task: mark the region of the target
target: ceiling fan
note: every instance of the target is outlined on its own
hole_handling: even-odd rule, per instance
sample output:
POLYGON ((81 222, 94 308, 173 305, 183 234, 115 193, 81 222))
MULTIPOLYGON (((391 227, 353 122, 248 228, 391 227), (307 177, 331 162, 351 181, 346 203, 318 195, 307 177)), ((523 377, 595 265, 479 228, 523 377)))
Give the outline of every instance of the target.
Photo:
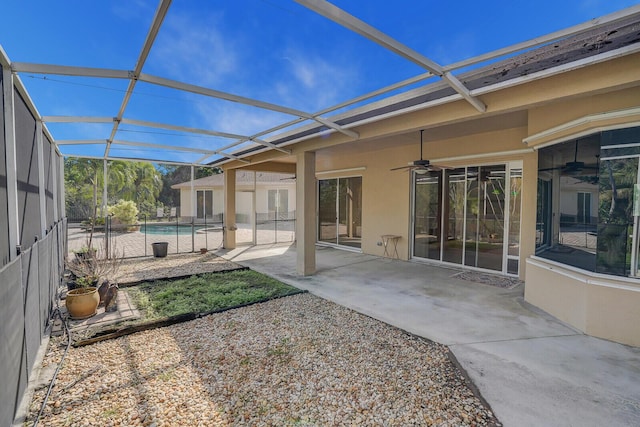
POLYGON ((406 170, 413 170, 420 174, 425 173, 429 171, 437 171, 443 168, 432 164, 429 160, 423 158, 423 134, 424 130, 420 130, 420 159, 412 161, 411 163, 406 166, 403 166, 390 169, 392 171, 405 169, 406 170))
POLYGON ((574 160, 565 163, 564 165, 560 166, 538 169, 539 172, 545 171, 560 170, 562 175, 574 175, 579 174, 584 171, 595 170, 597 176, 597 172, 599 169, 599 155, 595 156, 598 164, 594 166, 586 165, 585 162, 577 160, 578 150, 578 140, 575 144, 574 160))

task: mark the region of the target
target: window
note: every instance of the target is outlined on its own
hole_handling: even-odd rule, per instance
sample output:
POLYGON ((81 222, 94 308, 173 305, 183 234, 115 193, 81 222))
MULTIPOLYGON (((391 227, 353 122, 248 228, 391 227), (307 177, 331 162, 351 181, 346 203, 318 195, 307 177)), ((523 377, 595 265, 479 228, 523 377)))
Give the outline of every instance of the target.
POLYGON ((201 219, 205 218, 212 218, 213 214, 213 190, 197 190, 196 195, 196 208, 197 218, 201 219))
POLYGON ((539 178, 537 199, 538 213, 536 236, 537 254, 542 257, 590 271, 621 276, 638 276, 638 259, 640 202, 638 198, 640 186, 640 127, 629 128, 595 133, 591 135, 540 149, 539 154, 539 178))
POLYGON ((326 243, 357 248, 361 248, 362 226, 362 176, 346 178, 319 180, 318 203, 318 241, 326 243))
POLYGON ((269 219, 288 219, 288 189, 269 189, 268 192, 268 211, 269 219))

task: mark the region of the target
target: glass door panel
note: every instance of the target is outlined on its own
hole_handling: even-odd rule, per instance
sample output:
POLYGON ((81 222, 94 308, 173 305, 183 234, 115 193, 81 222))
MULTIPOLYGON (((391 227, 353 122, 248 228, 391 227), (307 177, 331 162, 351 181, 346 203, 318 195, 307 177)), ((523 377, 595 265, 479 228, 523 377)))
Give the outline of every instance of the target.
POLYGON ((480 173, 479 198, 480 202, 479 211, 478 243, 477 248, 478 254, 476 267, 501 271, 503 262, 505 192, 505 166, 492 166, 490 167, 480 167, 480 173))
POLYGON ((510 176, 509 213, 508 240, 508 256, 507 273, 512 274, 519 274, 519 261, 520 249, 519 245, 520 237, 520 226, 522 199, 522 169, 510 169, 510 176))
POLYGON ((203 218, 204 216, 205 200, 204 191, 200 190, 199 189, 196 193, 196 217, 199 218, 203 218))
POLYGON ((440 207, 441 195, 441 172, 430 171, 424 174, 415 174, 414 203, 414 233, 413 256, 423 258, 440 260, 440 249, 441 233, 440 229, 441 221, 441 211, 440 207))
POLYGON ((448 202, 445 201, 444 206, 446 210, 444 216, 446 219, 444 223, 445 230, 444 231, 445 239, 443 243, 443 261, 461 264, 464 242, 464 219, 465 197, 465 168, 445 170, 445 186, 448 190, 448 202))
POLYGON ((336 225, 337 221, 337 180, 319 180, 319 203, 318 240, 322 242, 337 244, 337 229, 336 225))
POLYGON ((211 190, 205 190, 205 194, 204 192, 205 198, 205 206, 204 213, 207 219, 208 218, 212 218, 213 214, 213 191, 211 190))
POLYGON ((338 179, 338 212, 339 210, 337 229, 338 234, 337 239, 337 244, 348 246, 361 248, 361 218, 362 204, 361 197, 362 177, 354 177, 350 178, 338 179))
POLYGON ((479 211, 480 197, 479 193, 480 189, 479 180, 479 167, 469 167, 467 170, 466 193, 466 212, 465 229, 466 233, 464 251, 464 264, 470 266, 477 266, 477 255, 479 227, 479 211))

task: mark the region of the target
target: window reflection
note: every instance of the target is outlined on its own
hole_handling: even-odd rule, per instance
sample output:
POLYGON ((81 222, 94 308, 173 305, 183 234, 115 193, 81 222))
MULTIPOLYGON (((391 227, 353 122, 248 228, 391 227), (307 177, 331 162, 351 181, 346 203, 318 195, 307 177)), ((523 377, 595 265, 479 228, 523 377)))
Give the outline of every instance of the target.
POLYGON ((536 247, 539 256, 591 271, 622 276, 637 276, 638 249, 633 247, 638 235, 638 176, 640 152, 640 127, 607 131, 541 149, 539 153, 536 247))

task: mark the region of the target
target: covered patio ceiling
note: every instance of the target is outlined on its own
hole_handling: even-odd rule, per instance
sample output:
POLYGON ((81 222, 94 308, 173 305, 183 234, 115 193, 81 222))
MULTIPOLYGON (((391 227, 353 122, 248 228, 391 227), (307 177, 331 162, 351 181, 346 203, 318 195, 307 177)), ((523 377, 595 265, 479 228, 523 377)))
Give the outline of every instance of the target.
MULTIPOLYGON (((383 62, 392 58, 403 70, 404 78, 348 100, 314 110, 307 109, 323 102, 301 102, 309 94, 296 88, 273 92, 260 98, 241 95, 241 90, 220 90, 213 77, 209 85, 194 84, 187 78, 176 78, 177 74, 159 75, 154 71, 163 69, 156 64, 148 64, 152 50, 188 49, 188 40, 172 44, 161 36, 168 15, 172 13, 171 0, 162 0, 156 10, 132 68, 108 68, 29 62, 8 62, 7 53, 1 52, 0 57, 17 77, 19 85, 25 85, 19 76, 28 77, 35 86, 59 83, 58 88, 72 85, 86 87, 88 112, 104 112, 104 115, 48 114, 45 110, 42 119, 50 136, 64 156, 118 160, 139 160, 200 166, 209 165, 221 166, 233 160, 248 165, 252 155, 269 149, 291 155, 290 146, 299 142, 338 132, 352 141, 360 140, 359 126, 396 114, 462 100, 481 115, 488 111, 480 96, 488 85, 477 82, 481 78, 499 86, 518 76, 523 83, 531 70, 500 77, 506 64, 513 70, 517 64, 509 64, 510 58, 556 42, 570 40, 600 28, 636 19, 640 14, 639 5, 560 31, 478 56, 446 65, 437 62, 332 4, 322 0, 294 0, 301 7, 294 18, 312 27, 321 21, 344 33, 345 43, 357 41, 372 42, 380 48, 383 62), (177 122, 172 111, 182 108, 184 101, 198 103, 205 114, 220 114, 232 108, 241 112, 235 115, 250 123, 258 114, 262 119, 248 127, 239 119, 235 128, 199 127, 177 122), (290 95, 298 90, 300 99, 290 95), (144 111, 154 111, 154 117, 144 111)), ((179 50, 164 57, 179 62, 182 58, 179 50)), ((574 57, 565 54, 567 63, 583 59, 576 52, 574 57)), ((224 52, 213 52, 215 61, 224 61, 224 52)), ((624 40, 619 44, 608 49, 624 48, 624 40)), ((247 67, 261 68, 257 61, 247 67)), ((323 93, 315 93, 316 98, 322 98, 323 93)), ((181 74, 189 77, 188 69, 181 74)), ((208 59, 202 58, 204 68, 208 59)))

